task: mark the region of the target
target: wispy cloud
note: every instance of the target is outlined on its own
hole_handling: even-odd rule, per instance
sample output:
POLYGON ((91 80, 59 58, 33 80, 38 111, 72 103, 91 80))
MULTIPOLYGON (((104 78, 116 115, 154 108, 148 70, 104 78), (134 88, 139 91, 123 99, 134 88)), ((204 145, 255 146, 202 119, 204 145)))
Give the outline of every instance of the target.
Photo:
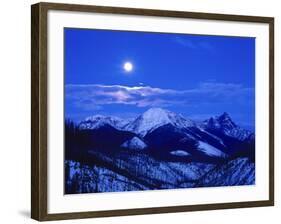
POLYGON ((173 40, 177 43, 185 47, 191 48, 195 49, 193 48, 196 48, 196 45, 190 40, 182 38, 183 37, 175 36, 173 40))
POLYGON ((206 41, 194 41, 190 39, 185 38, 180 36, 174 36, 172 40, 176 43, 177 43, 182 46, 188 48, 192 49, 196 49, 203 50, 212 51, 214 50, 214 46, 208 42, 206 41))
POLYGON ((183 90, 165 89, 148 86, 133 86, 111 85, 101 85, 97 84, 87 85, 74 85, 70 84, 65 86, 66 94, 66 102, 82 109, 87 110, 99 110, 104 105, 116 104, 125 105, 133 105, 137 107, 144 107, 161 106, 163 107, 173 105, 198 105, 206 103, 232 103, 235 101, 244 102, 242 101, 248 102, 252 100, 254 89, 245 87, 241 85, 232 83, 223 83, 205 82, 200 84, 199 84, 197 88, 183 90))

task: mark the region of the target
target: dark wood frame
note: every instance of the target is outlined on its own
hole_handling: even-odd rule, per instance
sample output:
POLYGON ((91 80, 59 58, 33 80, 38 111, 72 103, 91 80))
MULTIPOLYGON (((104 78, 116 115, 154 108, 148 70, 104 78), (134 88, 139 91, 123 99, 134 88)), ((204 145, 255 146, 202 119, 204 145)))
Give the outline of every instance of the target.
POLYGON ((146 9, 128 8, 110 7, 83 5, 48 3, 39 3, 31 6, 31 42, 31 58, 32 60, 31 67, 31 133, 32 137, 31 144, 31 217, 39 221, 67 219, 102 217, 132 215, 179 212, 221 209, 249 207, 274 206, 274 18, 270 17, 243 16, 237 15, 212 14, 206 13, 175 11, 167 11, 146 9), (269 100, 270 104, 269 109, 269 154, 269 200, 227 203, 163 207, 119 210, 81 212, 53 214, 48 214, 47 207, 47 108, 47 14, 48 10, 64 10, 69 11, 92 12, 122 14, 151 16, 204 19, 263 23, 269 24, 269 75, 270 73, 269 82, 269 100))

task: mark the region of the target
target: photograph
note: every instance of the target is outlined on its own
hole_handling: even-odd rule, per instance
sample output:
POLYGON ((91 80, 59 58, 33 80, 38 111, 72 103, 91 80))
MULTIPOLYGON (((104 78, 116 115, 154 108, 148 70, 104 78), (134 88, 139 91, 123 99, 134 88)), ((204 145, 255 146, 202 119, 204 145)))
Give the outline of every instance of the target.
POLYGON ((256 37, 223 36, 195 34, 96 29, 90 29, 65 27, 63 31, 64 37, 64 178, 64 194, 72 194, 185 189, 220 187, 231 187, 256 184, 255 163, 255 59, 256 37))

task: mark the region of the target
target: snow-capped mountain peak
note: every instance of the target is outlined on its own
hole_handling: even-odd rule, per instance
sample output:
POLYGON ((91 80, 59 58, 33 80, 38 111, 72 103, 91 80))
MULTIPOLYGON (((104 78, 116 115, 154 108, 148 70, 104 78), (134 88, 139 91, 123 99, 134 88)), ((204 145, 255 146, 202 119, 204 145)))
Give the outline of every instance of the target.
POLYGON ((203 124, 204 128, 208 130, 214 130, 219 131, 226 135, 231 137, 236 138, 242 141, 248 138, 253 133, 240 127, 233 122, 229 114, 225 112, 222 115, 218 116, 212 117, 204 121, 203 124))
POLYGON ((234 128, 238 126, 232 121, 232 120, 229 114, 225 112, 224 113, 217 118, 217 119, 222 126, 230 128, 234 128))
POLYGON ((232 120, 229 114, 225 112, 222 115, 218 116, 212 117, 209 119, 204 121, 205 126, 212 129, 222 129, 229 130, 237 127, 237 126, 232 120))
POLYGON ((88 117, 79 124, 79 129, 97 129, 103 126, 108 125, 109 125, 117 129, 122 129, 129 121, 117 117, 111 116, 99 115, 96 115, 88 117))
POLYGON ((127 125, 126 129, 134 132, 139 134, 143 136, 150 131, 151 131, 159 127, 167 124, 171 124, 180 128, 190 127, 195 125, 193 121, 187 119, 182 116, 164 109, 160 108, 151 108, 138 117, 132 122, 127 125))

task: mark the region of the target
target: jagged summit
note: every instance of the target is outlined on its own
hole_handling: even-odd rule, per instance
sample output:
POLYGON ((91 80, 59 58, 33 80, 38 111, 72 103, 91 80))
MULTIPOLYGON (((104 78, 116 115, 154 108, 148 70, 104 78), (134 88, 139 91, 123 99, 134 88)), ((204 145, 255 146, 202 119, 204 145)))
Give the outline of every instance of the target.
POLYGON ((148 110, 141 115, 142 118, 148 121, 154 121, 154 123, 159 123, 163 122, 163 123, 167 122, 168 123, 172 120, 177 116, 176 114, 170 111, 162 109, 163 108, 152 108, 148 110))
POLYGON ((236 138, 240 140, 244 140, 248 138, 253 133, 240 127, 236 124, 233 121, 228 113, 224 112, 224 113, 218 116, 212 117, 208 119, 203 122, 204 126, 204 128, 208 130, 209 131, 219 131, 224 134, 231 137, 236 138))
POLYGON ((222 129, 229 130, 237 127, 237 126, 232 120, 229 114, 225 112, 223 114, 218 116, 212 117, 204 121, 204 123, 208 128, 215 129, 222 129))
POLYGON ((151 108, 136 118, 133 122, 129 123, 126 127, 126 129, 134 132, 139 134, 143 136, 148 132, 166 124, 171 124, 179 128, 183 128, 193 126, 195 125, 193 121, 187 119, 182 116, 167 110, 160 108, 151 108))
POLYGON ((232 123, 232 120, 230 116, 227 112, 223 112, 222 114, 216 117, 218 120, 223 121, 231 121, 232 123))
POLYGON ((228 126, 234 128, 232 127, 237 127, 237 126, 232 120, 229 114, 225 112, 217 118, 219 122, 223 125, 228 126))
POLYGON ((118 129, 122 129, 128 122, 128 121, 117 117, 111 116, 99 115, 96 115, 88 117, 86 119, 81 122, 80 121, 79 128, 82 129, 96 129, 106 125, 109 125, 113 127, 118 129))
POLYGON ((227 112, 223 112, 223 114, 219 116, 222 117, 226 117, 230 118, 230 116, 227 112))

